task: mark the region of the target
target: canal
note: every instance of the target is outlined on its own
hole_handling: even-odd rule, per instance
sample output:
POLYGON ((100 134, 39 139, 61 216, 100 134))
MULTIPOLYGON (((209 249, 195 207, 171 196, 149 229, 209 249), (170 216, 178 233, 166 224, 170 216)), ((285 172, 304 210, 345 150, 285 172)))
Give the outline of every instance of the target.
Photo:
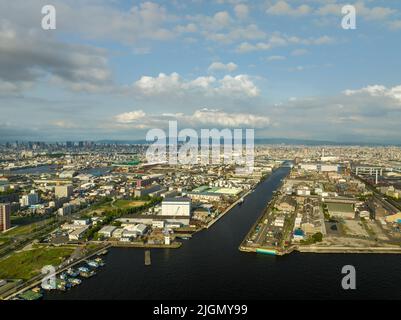
POLYGON ((236 207, 208 230, 198 233, 190 240, 186 241, 180 249, 165 249, 151 250, 152 266, 144 266, 144 249, 112 249, 105 258, 106 264, 95 277, 85 280, 81 285, 66 292, 50 292, 45 295, 44 299, 304 299, 308 298, 319 299, 398 298, 401 286, 400 273, 401 258, 396 255, 368 255, 306 254, 294 253, 287 256, 279 257, 239 252, 238 247, 246 234, 259 216, 281 181, 289 172, 290 168, 280 168, 258 186, 255 191, 248 196, 241 207, 236 207), (355 266, 357 273, 357 291, 345 291, 341 289, 342 267, 349 264, 355 266))

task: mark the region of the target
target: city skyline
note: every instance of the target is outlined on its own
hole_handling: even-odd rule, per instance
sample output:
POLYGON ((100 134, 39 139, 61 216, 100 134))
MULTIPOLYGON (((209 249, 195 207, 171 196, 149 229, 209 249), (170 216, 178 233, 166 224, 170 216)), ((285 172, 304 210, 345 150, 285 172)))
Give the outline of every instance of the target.
POLYGON ((399 58, 401 23, 401 5, 384 1, 354 1, 357 12, 357 30, 345 30, 341 28, 343 1, 193 1, 189 2, 93 1, 52 2, 57 12, 57 29, 44 31, 41 27, 43 0, 29 1, 0 2, 0 9, 8 14, 0 22, 0 135, 2 141, 29 140, 49 141, 84 140, 143 140, 150 128, 165 128, 170 120, 177 120, 180 127, 203 128, 255 128, 255 138, 282 138, 321 141, 399 144, 401 133, 398 125, 401 108, 400 63, 399 58))

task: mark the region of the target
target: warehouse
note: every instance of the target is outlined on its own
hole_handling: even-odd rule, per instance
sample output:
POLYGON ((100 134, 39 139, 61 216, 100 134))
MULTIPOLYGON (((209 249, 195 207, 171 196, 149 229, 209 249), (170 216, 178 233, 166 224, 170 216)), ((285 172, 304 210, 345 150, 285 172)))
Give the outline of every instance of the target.
POLYGON ((98 234, 103 236, 107 238, 108 238, 112 237, 113 233, 117 228, 113 226, 106 226, 102 228, 98 233, 98 234))

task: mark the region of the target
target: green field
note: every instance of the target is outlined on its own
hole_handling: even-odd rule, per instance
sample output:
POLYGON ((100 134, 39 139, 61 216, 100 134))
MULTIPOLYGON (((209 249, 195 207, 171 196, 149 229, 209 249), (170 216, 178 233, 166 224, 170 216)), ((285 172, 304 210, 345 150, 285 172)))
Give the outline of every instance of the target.
POLYGON ((5 259, 0 261, 0 279, 20 279, 27 280, 40 273, 43 266, 48 265, 56 266, 70 256, 74 250, 73 248, 41 248, 17 253, 5 259))
POLYGON ((101 211, 108 212, 112 211, 116 209, 126 209, 135 207, 139 207, 147 203, 147 201, 137 200, 116 200, 114 203, 110 202, 100 205, 97 206, 92 208, 92 212, 95 211, 101 211))
POLYGON ((134 207, 138 207, 143 205, 146 204, 146 201, 127 200, 117 200, 114 204, 115 207, 123 209, 134 207))
POLYGON ((11 216, 11 224, 20 226, 29 224, 42 221, 47 219, 50 217, 48 216, 22 216, 24 217, 18 216, 11 216))
POLYGON ((52 219, 46 219, 40 221, 23 225, 17 226, 17 227, 10 230, 1 234, 0 238, 8 238, 25 235, 28 235, 37 231, 53 221, 52 219))

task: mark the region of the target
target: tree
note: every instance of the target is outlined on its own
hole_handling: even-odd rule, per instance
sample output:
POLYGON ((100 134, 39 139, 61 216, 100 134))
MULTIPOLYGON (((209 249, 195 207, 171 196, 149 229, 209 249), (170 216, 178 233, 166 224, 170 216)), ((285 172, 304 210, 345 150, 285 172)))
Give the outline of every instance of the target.
POLYGON ((312 237, 314 242, 321 242, 323 238, 323 234, 320 232, 315 233, 312 237))

